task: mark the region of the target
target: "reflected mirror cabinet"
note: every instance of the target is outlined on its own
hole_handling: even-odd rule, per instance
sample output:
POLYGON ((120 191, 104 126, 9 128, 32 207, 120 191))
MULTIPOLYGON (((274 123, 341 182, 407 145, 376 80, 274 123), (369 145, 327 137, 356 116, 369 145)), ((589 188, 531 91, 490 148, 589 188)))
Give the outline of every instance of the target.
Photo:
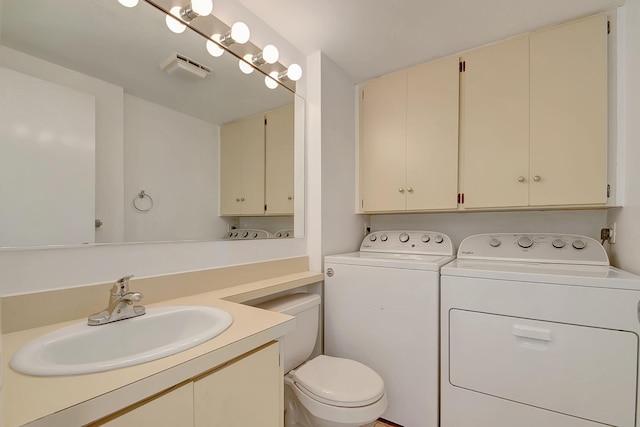
POLYGON ((213 32, 223 33, 230 28, 212 15, 178 35, 167 28, 166 13, 175 2, 170 0, 140 1, 136 7, 124 7, 116 0, 2 0, 0 30, 0 248, 103 243, 218 240, 227 237, 231 229, 259 229, 267 231, 259 237, 273 237, 278 231, 294 229, 294 220, 301 220, 302 197, 293 196, 304 184, 293 179, 300 167, 294 164, 294 151, 302 147, 304 100, 295 94, 295 83, 285 79, 272 90, 265 85, 268 73, 287 68, 279 63, 261 64, 248 75, 241 71, 238 60, 261 49, 250 43, 230 45, 220 57, 210 55, 206 42, 213 32))

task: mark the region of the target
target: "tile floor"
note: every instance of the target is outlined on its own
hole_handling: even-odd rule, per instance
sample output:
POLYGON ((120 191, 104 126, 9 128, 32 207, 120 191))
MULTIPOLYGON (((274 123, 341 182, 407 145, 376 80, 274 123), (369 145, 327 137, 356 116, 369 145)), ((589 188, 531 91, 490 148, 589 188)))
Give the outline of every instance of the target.
POLYGON ((373 423, 369 424, 366 426, 364 427, 394 427, 393 425, 385 423, 384 421, 376 421, 373 423))

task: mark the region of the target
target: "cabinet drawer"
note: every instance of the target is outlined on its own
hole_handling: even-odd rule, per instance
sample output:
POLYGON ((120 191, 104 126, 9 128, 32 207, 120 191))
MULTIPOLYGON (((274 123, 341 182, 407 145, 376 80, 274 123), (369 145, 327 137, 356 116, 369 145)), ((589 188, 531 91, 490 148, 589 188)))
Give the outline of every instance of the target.
POLYGON ((637 369, 638 361, 638 339, 636 334, 629 332, 526 319, 460 310, 451 310, 449 334, 449 380, 452 385, 544 409, 616 426, 635 426, 637 369))

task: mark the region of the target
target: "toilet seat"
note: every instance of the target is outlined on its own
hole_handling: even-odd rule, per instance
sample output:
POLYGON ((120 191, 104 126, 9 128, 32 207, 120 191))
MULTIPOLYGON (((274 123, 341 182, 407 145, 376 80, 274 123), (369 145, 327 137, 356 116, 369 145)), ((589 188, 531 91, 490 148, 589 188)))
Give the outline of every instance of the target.
POLYGON ((353 360, 334 357, 324 355, 320 355, 306 363, 291 373, 294 381, 299 390, 315 400, 331 406, 350 408, 367 406, 380 400, 384 393, 384 383, 381 377, 369 367, 353 360))

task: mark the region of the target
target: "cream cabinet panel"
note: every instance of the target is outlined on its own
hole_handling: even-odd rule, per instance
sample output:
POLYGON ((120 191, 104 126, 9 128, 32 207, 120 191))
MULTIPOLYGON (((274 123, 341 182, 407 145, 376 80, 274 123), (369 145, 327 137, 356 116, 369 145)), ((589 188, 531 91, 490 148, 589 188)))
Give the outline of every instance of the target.
POLYGON ((232 122, 221 127, 220 148, 220 211, 221 215, 232 215, 237 214, 240 210, 239 199, 242 192, 242 122, 232 122))
POLYGON ((406 128, 407 72, 399 72, 367 82, 361 86, 360 97, 360 137, 359 146, 360 164, 360 210, 365 211, 405 211, 406 175, 406 128))
POLYGON ((519 207, 528 205, 529 156, 529 36, 525 35, 490 45, 470 52, 463 57, 464 71, 461 75, 461 85, 463 93, 461 97, 461 132, 460 139, 461 161, 461 191, 464 195, 464 208, 519 207))
POLYGON ((293 197, 294 193, 294 111, 293 104, 276 110, 266 113, 266 140, 265 193, 266 215, 292 215, 294 207, 293 197))
POLYGON ((457 56, 426 63, 408 70, 407 97, 407 106, 406 185, 407 189, 406 202, 406 210, 445 209, 455 209, 457 205, 456 197, 458 186, 458 132, 459 60, 457 56))
POLYGON ((531 164, 530 205, 573 205, 606 203, 607 165, 607 20, 605 14, 591 17, 531 33, 531 164))
POLYGON ((196 380, 194 384, 194 410, 196 427, 245 427, 249 426, 272 427, 279 427, 283 425, 283 373, 279 363, 279 343, 274 343, 269 346, 245 356, 225 366, 221 369, 196 380))
POLYGON ((221 151, 220 184, 220 211, 221 215, 264 215, 264 187, 265 155, 264 116, 260 115, 224 125, 221 130, 221 151))
POLYGON ((148 426, 161 427, 194 426, 193 401, 193 383, 190 382, 179 387, 171 390, 149 400, 141 402, 131 407, 112 415, 105 419, 90 425, 90 427, 119 427, 148 426))

